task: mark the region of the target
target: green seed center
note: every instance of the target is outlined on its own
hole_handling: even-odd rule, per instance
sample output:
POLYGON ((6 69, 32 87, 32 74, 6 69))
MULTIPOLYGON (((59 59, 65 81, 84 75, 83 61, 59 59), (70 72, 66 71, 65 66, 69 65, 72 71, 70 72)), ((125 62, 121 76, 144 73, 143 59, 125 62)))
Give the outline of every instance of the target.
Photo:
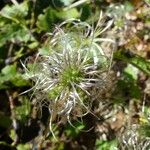
POLYGON ((70 68, 72 67, 67 67, 69 68, 64 69, 62 75, 62 83, 65 85, 70 85, 70 83, 79 83, 80 81, 82 76, 81 73, 78 68, 74 67, 70 68))

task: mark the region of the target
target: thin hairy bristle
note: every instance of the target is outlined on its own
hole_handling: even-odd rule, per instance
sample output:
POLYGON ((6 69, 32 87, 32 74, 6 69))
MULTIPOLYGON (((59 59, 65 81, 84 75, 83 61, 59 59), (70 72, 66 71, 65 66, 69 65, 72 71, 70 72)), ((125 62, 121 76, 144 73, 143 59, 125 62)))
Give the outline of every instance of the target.
MULTIPOLYGON (((45 101, 47 101, 49 105, 49 108, 52 117, 53 113, 60 116, 63 115, 69 116, 72 112, 80 107, 81 112, 83 110, 80 114, 92 113, 89 109, 92 102, 91 97, 92 90, 105 88, 105 84, 107 76, 107 73, 110 67, 111 58, 105 54, 105 50, 101 45, 101 43, 105 42, 113 44, 115 43, 112 39, 101 37, 101 34, 107 30, 111 26, 112 22, 111 20, 104 29, 99 29, 97 24, 95 30, 88 24, 79 20, 68 20, 56 27, 51 37, 49 55, 43 56, 38 56, 32 67, 27 67, 23 64, 26 72, 27 78, 31 79, 35 83, 32 89, 34 97, 39 103, 45 101)), ((50 122, 55 118, 53 116, 50 122)))

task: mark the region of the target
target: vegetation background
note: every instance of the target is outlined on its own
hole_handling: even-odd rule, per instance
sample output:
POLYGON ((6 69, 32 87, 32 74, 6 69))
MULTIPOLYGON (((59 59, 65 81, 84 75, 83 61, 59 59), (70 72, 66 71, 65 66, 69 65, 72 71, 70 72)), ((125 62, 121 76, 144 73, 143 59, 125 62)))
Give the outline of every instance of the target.
POLYGON ((112 150, 133 149, 138 150, 150 149, 150 130, 150 60, 150 1, 148 0, 85 0, 1 0, 0 3, 0 88, 0 150, 31 150, 46 150, 50 149, 55 150, 85 149, 90 150, 112 150), (58 141, 55 140, 51 133, 47 128, 49 120, 49 112, 47 108, 43 106, 40 111, 32 105, 30 98, 30 93, 18 95, 26 90, 30 89, 32 85, 30 81, 26 81, 24 77, 25 74, 20 61, 24 62, 28 58, 32 64, 38 52, 42 55, 47 55, 50 50, 46 42, 49 37, 48 33, 53 32, 55 26, 68 19, 73 18, 79 19, 93 25, 98 21, 101 10, 106 18, 106 22, 113 19, 113 24, 109 30, 111 34, 108 31, 108 37, 112 35, 116 42, 116 47, 114 51, 112 70, 114 76, 110 84, 110 88, 103 93, 103 98, 102 107, 93 110, 93 113, 101 118, 100 120, 90 114, 83 117, 82 120, 72 120, 73 128, 69 123, 63 124, 58 124, 54 125, 54 132, 58 139, 58 141))

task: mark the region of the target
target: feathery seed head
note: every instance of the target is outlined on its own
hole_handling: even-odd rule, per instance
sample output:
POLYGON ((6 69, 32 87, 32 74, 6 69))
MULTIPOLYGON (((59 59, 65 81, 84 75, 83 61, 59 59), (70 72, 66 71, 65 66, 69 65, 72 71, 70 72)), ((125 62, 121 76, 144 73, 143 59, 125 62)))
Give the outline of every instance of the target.
POLYGON ((24 64, 27 76, 29 78, 34 82, 33 90, 33 94, 36 98, 35 102, 38 103, 44 102, 45 105, 48 101, 48 107, 52 115, 55 111, 55 114, 60 115, 64 114, 69 115, 73 111, 78 110, 89 111, 89 107, 92 102, 91 96, 93 96, 93 91, 95 90, 102 89, 105 85, 108 70, 109 70, 111 59, 105 54, 105 50, 101 47, 101 43, 105 42, 108 43, 113 43, 113 40, 102 37, 101 38, 101 34, 109 28, 112 23, 113 22, 109 22, 106 27, 101 29, 98 24, 94 30, 89 24, 76 20, 68 20, 70 21, 63 22, 60 26, 56 27, 52 35, 50 42, 50 50, 49 55, 43 56, 38 56, 31 68, 26 68, 24 64))

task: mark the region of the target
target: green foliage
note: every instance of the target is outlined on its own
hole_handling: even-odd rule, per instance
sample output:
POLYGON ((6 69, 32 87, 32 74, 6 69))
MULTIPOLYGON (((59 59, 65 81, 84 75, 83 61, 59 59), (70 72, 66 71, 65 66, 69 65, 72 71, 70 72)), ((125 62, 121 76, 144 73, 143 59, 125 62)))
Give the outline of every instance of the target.
POLYGON ((96 150, 117 150, 117 141, 105 141, 97 140, 96 143, 96 150))
POLYGON ((28 144, 20 144, 17 146, 17 150, 30 150, 31 148, 32 147, 28 144))
POLYGON ((55 10, 51 8, 48 8, 44 10, 44 14, 40 14, 38 17, 37 26, 40 30, 41 31, 51 31, 52 27, 56 22, 58 19, 58 12, 55 10))
POLYGON ((139 131, 140 135, 144 136, 145 137, 150 137, 150 130, 149 132, 150 124, 150 108, 146 106, 145 105, 142 114, 141 112, 140 119, 140 123, 141 125, 138 131, 139 131))
POLYGON ((122 80, 118 80, 118 84, 119 90, 122 94, 123 98, 124 97, 128 96, 128 98, 132 98, 139 99, 141 96, 140 90, 138 86, 135 82, 135 80, 134 82, 130 75, 126 74, 124 74, 124 78, 122 80))
POLYGON ((117 84, 117 88, 114 97, 116 103, 125 104, 126 102, 126 100, 131 99, 140 100, 142 94, 137 82, 138 74, 138 72, 139 70, 130 64, 127 64, 129 65, 125 68, 124 69, 122 73, 122 78, 120 79, 118 79, 117 84))
POLYGON ((27 20, 26 22, 26 17, 28 14, 28 3, 26 0, 25 2, 18 5, 6 6, 1 10, 0 15, 0 29, 1 27, 0 34, 0 47, 4 46, 7 42, 17 43, 20 44, 21 42, 26 43, 30 41, 30 42, 34 42, 36 41, 32 34, 31 33, 27 26, 28 24, 27 20))
POLYGON ((150 62, 147 60, 146 60, 143 58, 137 55, 134 55, 130 57, 129 55, 129 57, 124 53, 122 52, 124 51, 119 51, 115 53, 114 54, 114 58, 124 61, 124 62, 132 64, 134 66, 145 73, 150 76, 150 62))
POLYGON ((50 7, 48 7, 48 8, 44 10, 44 14, 40 14, 38 17, 37 26, 39 29, 39 31, 52 31, 53 28, 56 23, 56 22, 60 21, 59 22, 62 20, 64 20, 72 18, 77 18, 79 15, 78 11, 74 8, 67 11, 58 11, 50 7))
POLYGON ((27 16, 28 12, 28 2, 26 1, 18 5, 13 5, 11 6, 7 5, 1 10, 0 15, 5 18, 9 19, 17 23, 22 23, 22 20, 25 24, 25 20, 24 17, 27 16))
POLYGON ((14 147, 6 142, 4 141, 0 141, 0 147, 5 147, 7 149, 14 149, 14 147))
POLYGON ((72 127, 72 125, 68 125, 65 130, 65 132, 67 136, 67 137, 71 137, 74 138, 78 136, 79 136, 80 133, 83 129, 84 131, 85 126, 84 123, 79 122, 75 122, 73 125, 72 127))
POLYGON ((145 0, 145 2, 147 2, 150 6, 150 0, 145 0))
POLYGON ((23 42, 27 43, 29 41, 33 41, 34 39, 30 33, 27 28, 20 26, 19 24, 13 23, 10 24, 10 23, 5 24, 4 22, 5 26, 1 24, 0 27, 1 25, 2 32, 1 30, 0 41, 1 41, 0 46, 1 47, 8 42, 12 42, 17 43, 23 42))
POLYGON ((124 74, 125 73, 131 76, 132 79, 136 81, 138 78, 138 72, 139 72, 137 68, 132 65, 129 64, 124 70, 124 74))
POLYGON ((19 106, 15 107, 14 112, 15 110, 16 119, 20 120, 22 123, 25 123, 27 119, 28 118, 31 111, 31 104, 27 98, 26 97, 22 97, 22 99, 21 106, 19 106))
MULTIPOLYGON (((124 79, 122 81, 124 82, 123 87, 124 85, 123 90, 124 90, 128 91, 131 97, 133 98, 140 99, 141 94, 140 91, 139 87, 136 82, 137 82, 137 75, 138 71, 137 73, 137 68, 134 68, 133 66, 127 65, 129 66, 124 69, 124 74, 123 72, 124 79)), ((119 87, 121 87, 120 85, 119 87)))
POLYGON ((6 83, 10 82, 12 85, 19 87, 23 86, 27 86, 28 85, 28 81, 26 81, 21 73, 17 72, 17 68, 16 64, 12 64, 14 65, 8 65, 1 70, 0 77, 0 89, 7 88, 9 88, 9 84, 8 87, 6 83))
POLYGON ((139 131, 140 135, 146 137, 150 137, 150 132, 149 128, 150 130, 150 125, 148 124, 142 124, 140 127, 139 131))
POLYGON ((83 10, 80 18, 81 18, 82 21, 84 21, 88 19, 91 14, 92 16, 92 14, 91 10, 90 5, 87 4, 83 5, 83 9, 82 7, 83 10))

